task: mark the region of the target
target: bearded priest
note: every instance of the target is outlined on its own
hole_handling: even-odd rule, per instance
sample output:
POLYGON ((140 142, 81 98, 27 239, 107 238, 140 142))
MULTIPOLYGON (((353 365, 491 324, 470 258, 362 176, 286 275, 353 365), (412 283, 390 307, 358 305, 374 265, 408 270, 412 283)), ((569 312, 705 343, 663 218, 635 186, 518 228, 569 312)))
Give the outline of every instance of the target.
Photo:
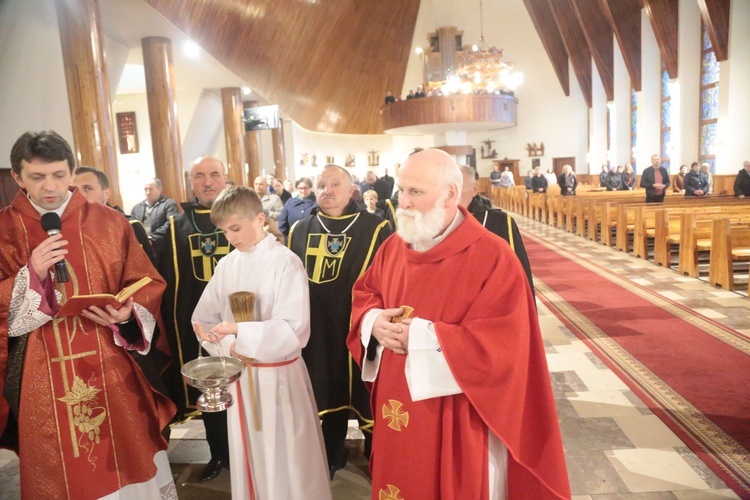
POLYGON ((0 446, 11 448, 19 454, 22 498, 62 498, 90 499, 107 497, 120 499, 171 498, 177 496, 166 452, 167 443, 162 434, 175 412, 175 406, 152 386, 133 357, 144 356, 150 351, 160 303, 165 285, 138 242, 127 220, 114 210, 102 204, 89 202, 77 189, 70 189, 73 178, 74 156, 68 143, 54 131, 26 132, 15 143, 11 152, 12 175, 21 189, 10 206, 0 212, 0 402, 0 446), (74 295, 113 294, 147 276, 151 280, 118 308, 90 306, 77 316, 56 317, 61 305, 74 295), (57 228, 41 227, 48 218, 56 219, 57 228))
POLYGON ((354 359, 361 365, 363 379, 371 384, 374 426, 371 460, 372 498, 550 499, 571 497, 557 416, 534 301, 523 267, 507 243, 481 226, 459 203, 462 187, 462 172, 447 153, 432 149, 413 154, 405 161, 398 178, 399 202, 397 235, 383 242, 371 266, 353 287, 352 328, 346 341, 354 359), (407 307, 413 309, 411 318, 401 318, 407 307), (369 345, 376 355, 366 355, 369 345))

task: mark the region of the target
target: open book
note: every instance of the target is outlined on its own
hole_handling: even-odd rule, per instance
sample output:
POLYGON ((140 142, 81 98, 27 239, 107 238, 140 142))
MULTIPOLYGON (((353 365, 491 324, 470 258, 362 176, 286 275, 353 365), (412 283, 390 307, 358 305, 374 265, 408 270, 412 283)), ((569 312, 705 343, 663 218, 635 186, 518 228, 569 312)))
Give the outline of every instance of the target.
POLYGON ((82 311, 91 306, 96 306, 106 310, 105 306, 110 305, 116 309, 120 307, 124 302, 139 290, 152 281, 150 277, 146 276, 124 288, 116 295, 107 294, 77 295, 70 297, 62 306, 56 315, 58 317, 80 316, 82 311))

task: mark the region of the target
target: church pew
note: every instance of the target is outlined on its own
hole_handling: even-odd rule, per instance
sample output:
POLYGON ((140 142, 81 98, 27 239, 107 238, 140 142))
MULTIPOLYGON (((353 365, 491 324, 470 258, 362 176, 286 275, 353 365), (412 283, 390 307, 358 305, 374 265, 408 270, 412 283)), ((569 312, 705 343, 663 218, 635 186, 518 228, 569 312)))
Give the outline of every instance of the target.
POLYGON ((712 247, 713 221, 719 218, 727 218, 733 223, 750 223, 750 214, 736 214, 729 216, 720 213, 696 214, 695 211, 681 213, 680 241, 678 267, 680 274, 692 277, 699 277, 699 259, 701 252, 710 252, 712 247))
MULTIPOLYGON (((709 268, 709 282, 715 286, 720 286, 726 290, 735 290, 734 271, 734 262, 750 261, 750 221, 746 222, 735 223, 729 218, 722 217, 713 220, 710 263, 709 268)), ((748 285, 750 294, 750 279, 748 285)))
MULTIPOLYGON (((678 246, 680 242, 681 215, 686 211, 695 210, 694 206, 676 206, 672 207, 660 207, 655 212, 655 227, 653 231, 654 245, 654 264, 670 267, 672 262, 673 251, 673 247, 678 246)), ((718 205, 714 207, 710 207, 704 206, 699 208, 702 214, 714 213, 731 215, 735 212, 750 212, 750 204, 731 203, 724 205, 718 205)), ((647 231, 647 238, 650 238, 650 228, 647 231)))
POLYGON ((616 248, 625 252, 630 252, 629 244, 631 232, 634 236, 634 253, 638 256, 646 258, 645 250, 646 246, 647 230, 655 228, 655 220, 654 216, 655 210, 662 206, 673 207, 702 207, 722 207, 736 204, 745 205, 744 201, 728 196, 713 196, 704 198, 677 196, 666 196, 664 203, 659 204, 640 202, 628 202, 619 204, 618 209, 616 233, 616 248), (639 212, 642 218, 637 221, 639 212))
POLYGON ((633 252, 636 257, 648 259, 648 246, 649 240, 653 239, 655 252, 654 259, 655 263, 663 265, 667 262, 667 247, 671 236, 674 243, 679 243, 679 214, 686 210, 694 210, 699 209, 701 213, 720 213, 747 212, 750 205, 732 197, 713 197, 699 199, 687 198, 683 201, 676 200, 665 205, 644 204, 635 206, 635 224, 633 229, 634 237, 633 252), (661 218, 657 221, 657 213, 661 218), (672 224, 670 229, 670 219, 672 224))

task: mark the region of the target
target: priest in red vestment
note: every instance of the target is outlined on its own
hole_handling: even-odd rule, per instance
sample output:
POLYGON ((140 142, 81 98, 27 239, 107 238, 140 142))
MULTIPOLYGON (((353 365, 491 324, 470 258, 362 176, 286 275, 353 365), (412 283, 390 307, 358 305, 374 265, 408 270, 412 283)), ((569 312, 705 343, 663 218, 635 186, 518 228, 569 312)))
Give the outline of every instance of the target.
POLYGON ((75 157, 66 141, 52 130, 37 133, 27 132, 17 140, 11 152, 12 175, 22 189, 8 208, 0 211, 0 353, 0 445, 15 450, 19 454, 22 497, 31 499, 52 498, 92 499, 115 496, 119 499, 167 498, 176 496, 162 433, 175 411, 173 403, 153 388, 133 357, 147 355, 150 349, 164 283, 141 248, 127 220, 108 206, 87 201, 79 191, 70 188, 75 157), (147 276, 152 280, 118 308, 88 307, 79 316, 56 317, 61 305, 73 295, 116 294, 123 288, 147 276), (57 213, 61 234, 49 236, 41 224, 41 217, 57 213))
POLYGON ((558 421, 533 297, 521 263, 505 241, 483 228, 464 208, 458 208, 463 176, 451 157, 439 150, 426 150, 408 157, 397 179, 400 193, 397 234, 384 242, 367 272, 356 283, 353 292, 352 328, 348 338, 348 348, 362 368, 362 378, 372 384, 372 411, 375 418, 371 463, 373 498, 488 499, 525 499, 570 498, 570 491, 558 421), (414 309, 410 318, 401 320, 403 305, 414 309))

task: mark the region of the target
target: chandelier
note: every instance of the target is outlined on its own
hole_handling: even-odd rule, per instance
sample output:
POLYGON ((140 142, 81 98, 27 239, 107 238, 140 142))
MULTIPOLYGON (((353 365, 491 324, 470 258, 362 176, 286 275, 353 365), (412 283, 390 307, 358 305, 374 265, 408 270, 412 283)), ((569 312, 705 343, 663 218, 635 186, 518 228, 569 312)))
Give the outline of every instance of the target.
POLYGON ((445 82, 439 85, 443 94, 498 93, 510 93, 523 83, 523 73, 514 71, 513 64, 503 61, 503 50, 495 47, 487 47, 483 31, 483 4, 480 0, 480 33, 479 44, 472 45, 471 50, 463 50, 463 61, 447 78, 445 82))

